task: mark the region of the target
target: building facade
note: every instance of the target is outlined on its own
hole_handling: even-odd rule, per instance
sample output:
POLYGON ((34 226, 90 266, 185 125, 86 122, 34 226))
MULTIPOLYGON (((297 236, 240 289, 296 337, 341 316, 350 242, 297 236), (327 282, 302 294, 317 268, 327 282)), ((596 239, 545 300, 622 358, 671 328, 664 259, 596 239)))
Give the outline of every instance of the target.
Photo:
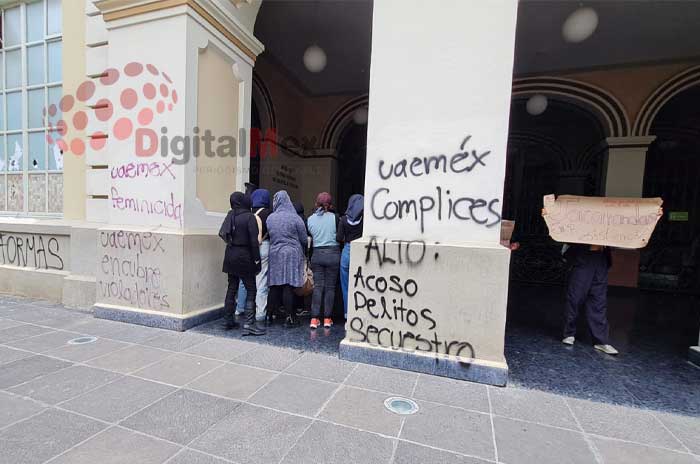
MULTIPOLYGON (((317 191, 330 191, 342 206, 351 193, 365 192, 365 236, 352 247, 351 303, 341 357, 501 385, 508 378, 504 346, 509 279, 554 283, 563 279, 539 214, 542 195, 552 192, 634 197, 662 195, 674 216, 660 225, 659 247, 645 252, 618 250, 611 283, 630 287, 667 285, 674 290, 693 290, 698 280, 681 257, 694 251, 700 210, 694 178, 700 127, 688 101, 699 101, 700 60, 659 56, 646 62, 589 64, 542 73, 518 67, 527 57, 520 47, 524 5, 515 1, 422 3, 387 0, 363 3, 355 19, 364 31, 340 49, 365 49, 359 59, 349 50, 346 59, 357 67, 323 78, 326 54, 304 57, 306 69, 319 66, 308 81, 300 81, 297 69, 285 62, 284 44, 298 22, 284 2, 245 0, 43 0, 3 5, 3 79, 0 122, 0 292, 47 299, 73 307, 92 309, 96 317, 183 330, 220 316, 226 286, 218 228, 228 209, 228 195, 251 180, 272 191, 284 189, 310 209, 317 191), (516 219, 529 242, 518 256, 500 245, 500 219, 516 219), (539 116, 532 106, 540 100, 547 110, 539 116), (361 77, 344 83, 345 72, 361 77)), ((322 12, 311 23, 324 23, 322 12)))

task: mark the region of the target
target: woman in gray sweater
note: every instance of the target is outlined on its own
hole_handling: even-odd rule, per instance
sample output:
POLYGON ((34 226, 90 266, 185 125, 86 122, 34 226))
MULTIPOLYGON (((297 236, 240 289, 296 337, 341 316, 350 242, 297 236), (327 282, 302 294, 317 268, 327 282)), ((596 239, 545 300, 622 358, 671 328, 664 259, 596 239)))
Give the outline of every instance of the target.
POLYGON ((268 311, 278 311, 281 302, 288 314, 286 325, 291 326, 298 325, 294 309, 294 297, 293 288, 303 287, 305 276, 305 260, 304 251, 307 241, 307 234, 305 225, 297 213, 286 191, 279 191, 273 197, 273 211, 267 219, 266 223, 270 238, 269 265, 269 273, 268 282, 269 286, 268 311))

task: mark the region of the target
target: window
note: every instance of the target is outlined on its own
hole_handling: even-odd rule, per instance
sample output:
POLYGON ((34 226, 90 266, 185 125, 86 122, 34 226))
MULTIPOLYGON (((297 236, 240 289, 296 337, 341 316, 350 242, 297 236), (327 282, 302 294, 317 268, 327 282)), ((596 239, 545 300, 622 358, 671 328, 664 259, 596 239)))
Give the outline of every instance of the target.
POLYGON ((20 4, 0 10, 1 17, 0 40, 0 213, 18 215, 57 215, 63 212, 63 156, 54 141, 61 136, 54 130, 50 132, 49 121, 60 119, 58 106, 62 95, 62 19, 61 0, 40 0, 20 4))

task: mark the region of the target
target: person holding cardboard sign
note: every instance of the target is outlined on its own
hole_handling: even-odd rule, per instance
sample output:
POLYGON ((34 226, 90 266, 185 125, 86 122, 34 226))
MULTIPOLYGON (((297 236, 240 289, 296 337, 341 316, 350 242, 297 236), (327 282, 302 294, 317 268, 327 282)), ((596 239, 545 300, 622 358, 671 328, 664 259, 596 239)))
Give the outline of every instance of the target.
MULTIPOLYGON (((573 265, 569 278, 565 309, 565 318, 562 342, 567 345, 575 344, 576 326, 580 308, 585 305, 586 316, 590 332, 593 339, 595 349, 609 355, 617 355, 618 351, 609 343, 609 326, 607 318, 607 305, 608 271, 612 264, 611 252, 609 246, 598 244, 573 243, 564 245, 563 254, 566 261, 573 265)), ((551 230, 552 222, 547 210, 543 207, 542 214, 551 230)), ((659 206, 657 213, 658 217, 662 217, 663 211, 659 206)), ((553 201, 545 196, 545 204, 553 201)), ((557 225, 565 225, 563 221, 557 225)))

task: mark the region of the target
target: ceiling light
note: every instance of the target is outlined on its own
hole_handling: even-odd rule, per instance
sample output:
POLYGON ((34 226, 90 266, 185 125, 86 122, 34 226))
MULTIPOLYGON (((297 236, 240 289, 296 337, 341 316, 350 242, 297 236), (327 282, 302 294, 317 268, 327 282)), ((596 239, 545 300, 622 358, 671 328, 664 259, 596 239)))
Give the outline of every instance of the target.
POLYGON ((321 48, 316 45, 313 45, 308 47, 304 53, 303 60, 305 66, 307 70, 313 73, 317 73, 323 71, 327 63, 327 59, 325 51, 321 48))
POLYGON ((565 21, 562 27, 562 33, 564 38, 567 42, 578 43, 588 39, 595 31, 598 25, 599 20, 597 12, 593 8, 587 7, 582 7, 571 13, 565 21))
POLYGON ((540 94, 536 94, 529 98, 526 104, 526 110, 530 115, 537 116, 543 113, 547 108, 548 104, 548 100, 546 96, 540 94))
POLYGON ((367 124, 368 120, 368 108, 366 107, 361 107, 356 110, 353 114, 353 121, 358 125, 362 125, 367 124))

